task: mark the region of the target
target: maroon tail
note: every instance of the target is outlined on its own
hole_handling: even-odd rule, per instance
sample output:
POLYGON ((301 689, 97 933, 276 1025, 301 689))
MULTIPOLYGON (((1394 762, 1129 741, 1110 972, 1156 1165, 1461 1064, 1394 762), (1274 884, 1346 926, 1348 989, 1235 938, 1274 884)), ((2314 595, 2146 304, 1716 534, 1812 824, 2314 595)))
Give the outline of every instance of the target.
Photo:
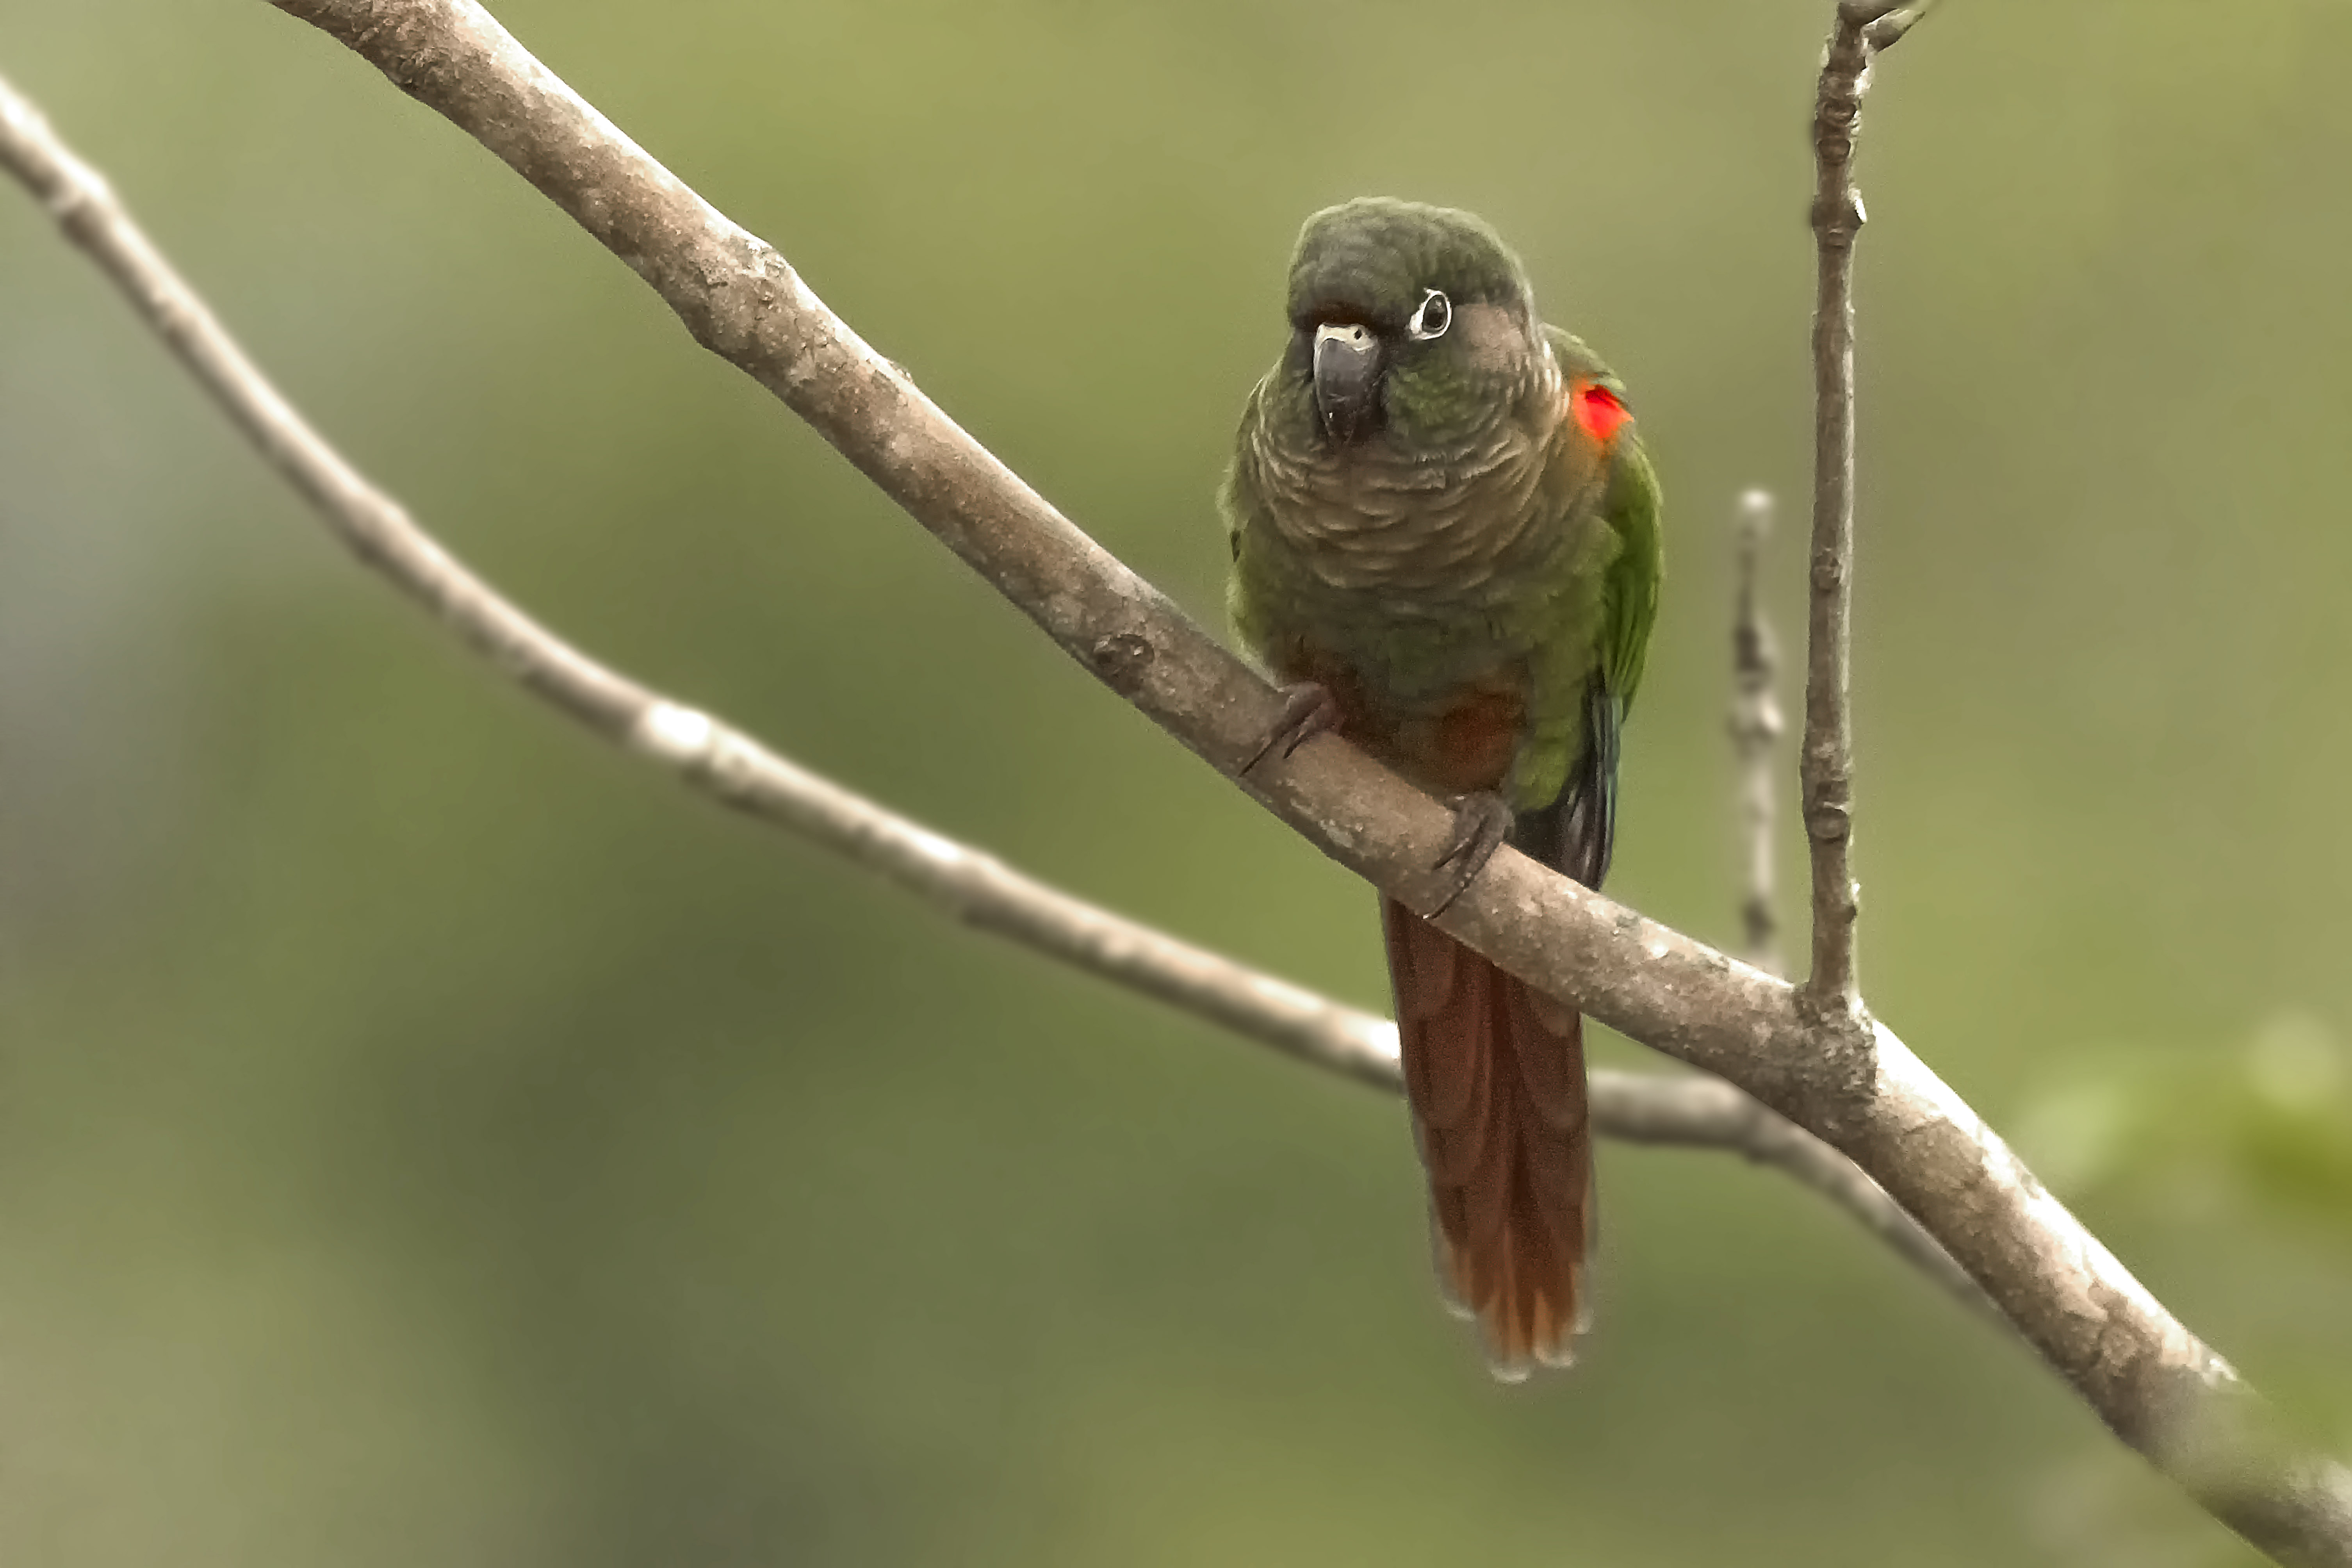
POLYGON ((1525 1378, 1533 1364, 1567 1365, 1589 1310, 1583 1289, 1586 1257, 1594 1228, 1588 1107, 1580 1017, 1462 946, 1394 900, 1383 900, 1383 920, 1409 1100, 1431 1193, 1433 1237, 1441 1284, 1456 1308, 1479 1321, 1494 1373, 1507 1382, 1525 1378))

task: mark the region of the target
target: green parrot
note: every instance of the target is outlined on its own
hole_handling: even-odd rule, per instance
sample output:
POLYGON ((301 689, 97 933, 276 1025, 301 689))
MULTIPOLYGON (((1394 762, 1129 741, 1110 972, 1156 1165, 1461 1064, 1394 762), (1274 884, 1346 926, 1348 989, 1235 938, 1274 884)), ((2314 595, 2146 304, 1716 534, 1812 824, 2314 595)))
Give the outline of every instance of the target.
MULTIPOLYGON (((1288 273, 1289 344, 1248 399, 1222 497, 1233 559, 1229 604, 1238 636, 1286 688, 1283 714, 1253 763, 1331 728, 1454 806, 1457 830, 1444 857, 1457 895, 1503 841, 1597 889, 1612 858, 1620 733, 1639 682, 1663 569, 1659 493, 1617 379, 1581 341, 1539 320, 1523 266, 1487 224, 1465 211, 1365 197, 1317 213, 1305 223, 1288 273)), ((1394 899, 1382 900, 1383 925, 1413 1128, 1429 1184, 1435 1264, 1448 1301, 1478 1322, 1496 1375, 1517 1382, 1535 1364, 1566 1365, 1590 1315, 1583 1278, 1595 1223, 1580 1017, 1453 941, 1394 899)))

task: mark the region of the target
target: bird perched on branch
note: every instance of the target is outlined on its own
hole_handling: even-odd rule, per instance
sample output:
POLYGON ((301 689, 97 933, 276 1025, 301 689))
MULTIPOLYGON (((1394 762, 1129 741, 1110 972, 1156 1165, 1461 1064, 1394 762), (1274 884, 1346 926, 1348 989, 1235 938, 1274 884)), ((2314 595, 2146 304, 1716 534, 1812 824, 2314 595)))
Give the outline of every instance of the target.
MULTIPOLYGON (((1282 716, 1252 765, 1331 728, 1454 805, 1456 830, 1443 859, 1457 895, 1503 841, 1597 889, 1611 862, 1620 733, 1639 681, 1661 575, 1660 497, 1618 380, 1578 338, 1539 321, 1523 267, 1488 225, 1466 212, 1366 197, 1315 214, 1304 226, 1288 275, 1289 344, 1250 396, 1222 497, 1232 544, 1231 610, 1237 632, 1286 687, 1282 716)), ((1595 1216, 1580 1019, 1388 898, 1381 910, 1412 1115, 1431 1192, 1433 1239, 1442 1287, 1459 1311, 1478 1321, 1496 1374, 1516 1382, 1536 1364, 1566 1364, 1590 1312, 1584 1276, 1595 1216)))

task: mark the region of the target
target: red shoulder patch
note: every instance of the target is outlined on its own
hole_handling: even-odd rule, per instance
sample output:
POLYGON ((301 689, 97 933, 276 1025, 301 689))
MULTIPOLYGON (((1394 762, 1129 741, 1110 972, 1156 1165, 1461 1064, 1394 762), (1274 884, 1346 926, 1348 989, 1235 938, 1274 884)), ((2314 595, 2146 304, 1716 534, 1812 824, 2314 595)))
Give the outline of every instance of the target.
POLYGON ((1570 410, 1578 424, 1597 444, 1606 447, 1632 416, 1621 400, 1606 387, 1595 383, 1579 381, 1572 385, 1570 395, 1570 410))

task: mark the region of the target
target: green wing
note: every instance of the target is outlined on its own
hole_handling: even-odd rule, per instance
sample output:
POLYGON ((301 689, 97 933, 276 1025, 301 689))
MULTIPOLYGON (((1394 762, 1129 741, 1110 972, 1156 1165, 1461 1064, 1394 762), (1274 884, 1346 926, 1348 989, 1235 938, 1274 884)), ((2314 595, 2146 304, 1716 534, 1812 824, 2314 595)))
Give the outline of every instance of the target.
POLYGON ((1660 494, 1655 476, 1635 435, 1621 437, 1602 513, 1621 540, 1620 551, 1607 570, 1603 586, 1600 675, 1622 711, 1630 709, 1643 673, 1663 574, 1663 546, 1660 494))
MULTIPOLYGON (((1601 518, 1617 537, 1618 546, 1603 573, 1599 677, 1622 710, 1630 706, 1642 675, 1663 569, 1659 487, 1633 425, 1626 428, 1611 446, 1609 473, 1601 505, 1601 518)), ((1585 343, 1562 329, 1547 325, 1544 332, 1566 376, 1597 384, 1631 407, 1623 384, 1585 343)))
MULTIPOLYGON (((1555 805, 1540 812, 1523 815, 1513 837, 1518 847, 1594 889, 1601 885, 1612 855, 1621 732, 1643 673, 1664 568, 1659 487, 1635 428, 1629 426, 1612 441, 1599 517, 1615 538, 1601 569, 1597 647, 1583 695, 1582 740, 1555 805)), ((1622 386, 1584 343, 1557 328, 1547 328, 1554 351, 1569 375, 1600 384, 1625 402, 1622 386)))

